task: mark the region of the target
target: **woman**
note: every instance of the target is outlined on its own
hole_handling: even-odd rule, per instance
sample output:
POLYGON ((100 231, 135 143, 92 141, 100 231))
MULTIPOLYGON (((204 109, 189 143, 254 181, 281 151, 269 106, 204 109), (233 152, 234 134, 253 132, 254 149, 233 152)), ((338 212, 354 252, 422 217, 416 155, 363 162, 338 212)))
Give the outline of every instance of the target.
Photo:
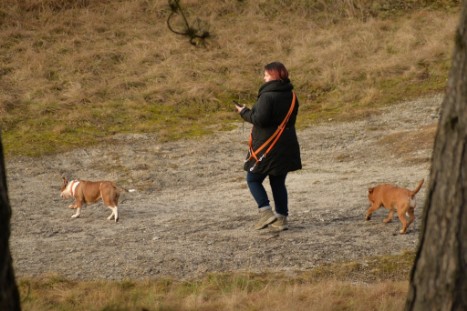
POLYGON ((259 208, 260 219, 255 225, 256 231, 270 226, 277 230, 287 230, 288 204, 288 197, 285 182, 288 173, 302 168, 299 145, 295 128, 295 124, 298 111, 298 100, 292 91, 293 87, 288 77, 288 71, 282 63, 274 62, 264 66, 264 84, 260 87, 257 100, 252 109, 242 106, 237 106, 237 110, 244 120, 253 124, 250 140, 250 151, 245 162, 244 168, 247 172, 246 180, 251 193, 259 208), (271 208, 269 198, 262 183, 268 176, 275 204, 275 212, 271 208))

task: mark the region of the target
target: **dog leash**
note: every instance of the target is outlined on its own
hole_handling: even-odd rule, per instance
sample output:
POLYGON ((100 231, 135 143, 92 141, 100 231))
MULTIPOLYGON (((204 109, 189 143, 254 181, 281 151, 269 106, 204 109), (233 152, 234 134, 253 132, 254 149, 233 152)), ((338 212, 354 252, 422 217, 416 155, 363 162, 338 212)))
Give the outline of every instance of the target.
POLYGON ((255 159, 255 163, 250 169, 250 173, 254 170, 257 164, 262 161, 273 148, 276 144, 285 129, 287 123, 295 107, 296 100, 296 96, 295 92, 292 92, 293 97, 291 105, 287 114, 284 119, 273 134, 269 137, 267 141, 262 144, 257 150, 253 150, 252 143, 253 139, 252 137, 253 127, 251 130, 249 140, 249 157, 244 161, 246 162, 250 161, 253 157, 255 159), (263 154, 258 158, 258 154, 264 149, 269 145, 269 146, 263 154))

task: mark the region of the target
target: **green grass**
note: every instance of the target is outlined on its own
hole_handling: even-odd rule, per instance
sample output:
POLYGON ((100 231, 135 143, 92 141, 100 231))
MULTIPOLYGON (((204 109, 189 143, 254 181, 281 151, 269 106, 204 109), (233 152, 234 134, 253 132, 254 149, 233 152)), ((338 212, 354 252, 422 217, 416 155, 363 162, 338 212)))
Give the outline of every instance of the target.
POLYGON ((197 103, 183 104, 176 107, 157 106, 144 103, 139 104, 122 102, 110 102, 100 105, 94 105, 88 104, 68 110, 57 108, 57 105, 32 103, 30 107, 34 107, 34 111, 27 111, 31 115, 38 115, 38 118, 24 120, 20 114, 9 121, 17 124, 10 128, 3 129, 3 143, 8 150, 14 150, 13 155, 39 156, 103 142, 108 138, 117 133, 144 133, 155 132, 159 134, 160 142, 184 138, 188 139, 212 133, 216 130, 224 130, 232 128, 233 116, 226 116, 221 113, 210 113, 205 105, 197 103), (55 115, 79 113, 79 118, 71 118, 66 121, 66 117, 60 118, 55 115), (215 117, 224 121, 217 124, 211 124, 209 119, 215 117), (83 108, 83 112, 76 111, 83 108))

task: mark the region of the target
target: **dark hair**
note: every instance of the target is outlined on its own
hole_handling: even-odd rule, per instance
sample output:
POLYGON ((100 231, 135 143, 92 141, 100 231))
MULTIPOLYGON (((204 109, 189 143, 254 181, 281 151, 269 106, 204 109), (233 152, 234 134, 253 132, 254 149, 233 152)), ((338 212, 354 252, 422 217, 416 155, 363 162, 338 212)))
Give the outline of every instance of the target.
POLYGON ((265 64, 264 70, 268 72, 271 77, 275 80, 288 80, 288 71, 284 65, 282 63, 278 62, 273 62, 266 65, 265 64))

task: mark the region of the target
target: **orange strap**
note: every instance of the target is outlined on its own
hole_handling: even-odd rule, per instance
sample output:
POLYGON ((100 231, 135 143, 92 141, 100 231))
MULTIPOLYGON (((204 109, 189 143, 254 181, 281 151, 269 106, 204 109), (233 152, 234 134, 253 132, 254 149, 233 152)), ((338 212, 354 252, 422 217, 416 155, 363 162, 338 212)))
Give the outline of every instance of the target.
POLYGON ((255 151, 252 146, 252 135, 253 127, 250 133, 249 142, 249 147, 250 157, 245 161, 249 161, 253 158, 257 161, 250 169, 251 172, 259 161, 260 162, 274 147, 281 136, 292 113, 294 109, 296 100, 296 96, 294 92, 292 92, 293 96, 292 102, 288 112, 284 119, 273 134, 255 151), (258 158, 258 153, 268 146, 269 145, 268 149, 266 150, 260 158, 258 158))

